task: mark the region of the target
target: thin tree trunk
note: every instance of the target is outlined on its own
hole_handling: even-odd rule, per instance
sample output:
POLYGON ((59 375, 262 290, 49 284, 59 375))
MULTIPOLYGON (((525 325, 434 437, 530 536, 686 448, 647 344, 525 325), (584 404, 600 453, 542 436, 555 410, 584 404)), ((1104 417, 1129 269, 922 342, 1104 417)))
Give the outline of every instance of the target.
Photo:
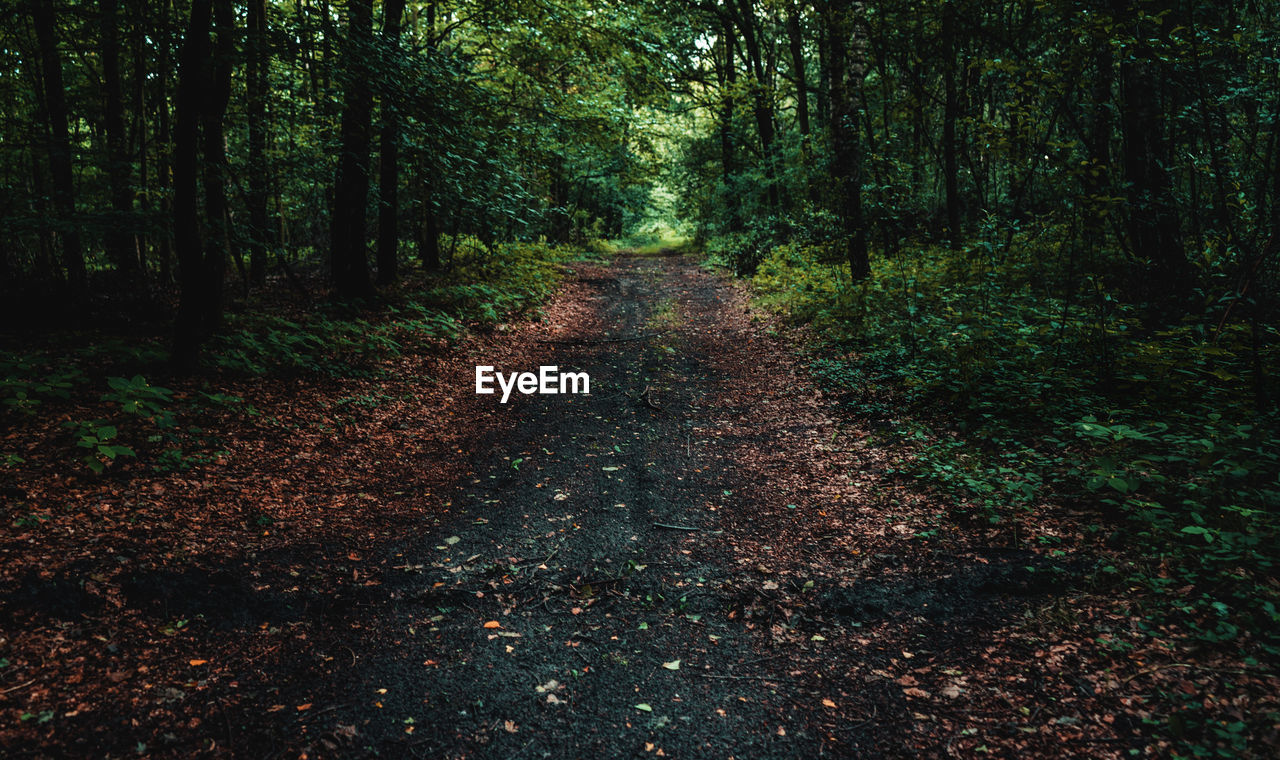
MULTIPOLYGON (((157 190, 160 198, 159 207, 161 218, 177 218, 174 209, 174 192, 170 192, 176 171, 173 167, 173 151, 177 146, 171 147, 171 117, 169 100, 167 96, 170 64, 169 16, 171 4, 168 0, 163 0, 160 5, 160 28, 162 32, 157 44, 159 50, 156 75, 157 80, 155 101, 158 114, 156 139, 157 151, 157 190)), ((162 230, 159 235, 157 250, 161 282, 172 283, 172 268, 174 239, 170 230, 162 230)))
MULTIPOLYGON (((1126 52, 1120 64, 1120 91, 1118 108, 1124 144, 1122 164, 1128 189, 1127 229, 1131 247, 1140 267, 1141 289, 1150 301, 1174 308, 1192 284, 1191 268, 1185 254, 1181 225, 1174 201, 1172 180, 1166 168, 1170 163, 1169 147, 1162 132, 1162 115, 1157 97, 1163 77, 1154 51, 1143 40, 1144 31, 1139 30, 1134 49, 1126 52)), ((1142 23, 1124 0, 1116 0, 1116 15, 1128 28, 1142 23)))
POLYGON ((956 85, 957 53, 954 5, 949 1, 943 5, 943 25, 942 34, 946 58, 944 62, 944 88, 943 149, 945 198, 949 244, 953 248, 959 247, 961 241, 960 198, 959 200, 956 124, 958 116, 958 103, 956 85))
POLYGON ((54 0, 31 0, 31 15, 40 51, 45 106, 49 130, 47 146, 52 184, 54 206, 59 218, 59 234, 62 252, 62 261, 72 301, 78 310, 87 297, 87 275, 76 210, 70 139, 68 125, 68 113, 54 18, 54 0))
MULTIPOLYGON (((137 20, 132 41, 133 47, 133 137, 130 142, 136 146, 138 159, 139 201, 142 219, 149 224, 151 218, 150 177, 150 167, 146 112, 147 108, 146 90, 147 68, 147 2, 139 1, 134 11, 137 20)), ((140 225, 134 236, 134 251, 141 271, 145 274, 149 257, 149 240, 145 225, 140 225)))
POLYGON ((762 53, 757 34, 755 13, 752 0, 738 0, 737 18, 754 79, 752 90, 754 114, 761 144, 761 153, 766 182, 766 196, 770 210, 777 210, 780 204, 779 193, 775 176, 774 155, 775 129, 768 85, 762 53))
POLYGON ((863 79, 865 75, 864 42, 856 25, 856 16, 862 12, 861 3, 851 0, 832 0, 827 9, 828 34, 833 43, 830 56, 832 90, 831 95, 832 172, 845 240, 847 261, 853 281, 865 279, 870 273, 867 238, 861 198, 863 147, 860 140, 858 115, 861 103, 863 79))
POLYGON ((372 29, 372 0, 351 0, 348 7, 348 50, 345 57, 348 62, 341 130, 341 159, 334 185, 334 200, 332 208, 331 275, 337 297, 342 301, 369 297, 372 293, 368 270, 366 215, 369 190, 372 96, 367 79, 372 29))
POLYGON ((722 38, 724 56, 721 77, 720 141, 723 184, 728 195, 728 227, 730 232, 739 232, 743 226, 740 208, 740 198, 734 190, 734 177, 737 171, 736 149, 734 128, 737 73, 734 57, 735 36, 731 22, 727 18, 723 21, 722 38))
POLYGON ((173 363, 181 372, 194 369, 203 337, 203 310, 206 282, 198 198, 200 125, 211 87, 210 64, 212 49, 210 42, 211 0, 192 0, 189 25, 179 57, 178 83, 175 95, 175 118, 173 142, 173 237, 179 265, 179 305, 175 320, 173 363))
MULTIPOLYGON (((377 251, 378 284, 384 285, 392 284, 398 277, 399 209, 399 151, 400 131, 399 116, 392 98, 385 93, 381 100, 381 110, 382 122, 379 141, 380 154, 379 175, 379 221, 377 251)), ((382 33, 384 43, 389 51, 398 50, 401 31, 401 22, 405 6, 405 0, 385 0, 383 10, 384 15, 382 33)))
POLYGON ((793 74, 796 80, 796 93, 797 125, 802 138, 802 145, 807 146, 809 136, 811 132, 806 69, 803 52, 803 38, 800 6, 793 0, 788 7, 787 29, 793 74))
POLYGON ((120 67, 118 0, 100 0, 99 7, 102 38, 102 65, 105 95, 106 171, 113 217, 106 238, 106 252, 118 271, 136 278, 139 266, 135 248, 125 227, 132 218, 133 204, 128 184, 130 169, 124 118, 123 94, 120 67))
POLYGON ((247 103, 249 176, 247 197, 250 232, 250 281, 255 284, 264 283, 267 267, 268 243, 272 235, 268 211, 268 190, 270 183, 270 172, 266 160, 267 129, 266 96, 268 89, 267 79, 270 51, 266 40, 267 25, 265 0, 248 0, 247 29, 248 58, 246 68, 246 97, 247 103))

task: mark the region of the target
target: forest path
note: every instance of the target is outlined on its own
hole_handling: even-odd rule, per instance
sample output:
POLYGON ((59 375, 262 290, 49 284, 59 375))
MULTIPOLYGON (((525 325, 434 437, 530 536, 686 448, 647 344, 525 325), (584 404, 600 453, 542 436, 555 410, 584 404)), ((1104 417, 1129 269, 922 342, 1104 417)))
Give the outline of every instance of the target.
MULTIPOLYGON (((544 326, 523 366, 497 366, 498 371, 535 371, 540 363, 590 373, 592 394, 484 398, 511 424, 471 451, 473 470, 458 483, 436 529, 385 549, 382 584, 355 609, 333 609, 309 661, 290 674, 273 673, 272 698, 286 709, 228 716, 228 723, 246 727, 231 747, 304 750, 307 755, 453 758, 672 757, 789 758, 910 755, 924 747, 938 751, 967 724, 938 718, 938 709, 960 712, 964 678, 994 626, 1020 612, 1031 589, 1022 576, 1035 554, 999 549, 978 553, 930 548, 914 538, 937 508, 905 499, 884 478, 884 455, 834 419, 833 404, 812 386, 790 344, 748 308, 743 290, 684 256, 620 256, 608 266, 577 266, 572 319, 544 326)), ((496 363, 477 348, 467 364, 496 363)))

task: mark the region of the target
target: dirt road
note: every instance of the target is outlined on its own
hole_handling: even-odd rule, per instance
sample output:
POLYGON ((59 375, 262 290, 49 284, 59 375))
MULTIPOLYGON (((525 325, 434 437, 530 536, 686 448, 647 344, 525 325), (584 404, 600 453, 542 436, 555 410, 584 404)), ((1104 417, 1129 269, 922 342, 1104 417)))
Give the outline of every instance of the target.
MULTIPOLYGON (((258 472, 295 468, 262 487, 303 506, 293 528, 277 523, 224 560, 202 559, 188 571, 120 571, 119 612, 105 613, 102 602, 64 609, 23 603, 51 621, 41 635, 105 642, 102 661, 68 663, 69 673, 99 669, 100 697, 67 695, 82 704, 45 725, 24 724, 35 755, 61 745, 72 754, 275 757, 571 758, 602 757, 763 758, 966 756, 982 751, 1097 757, 1121 754, 1136 732, 1101 702, 1092 682, 1071 674, 1075 643, 1053 646, 1055 596, 1077 577, 1067 552, 1009 544, 978 525, 961 531, 946 507, 893 475, 895 456, 869 436, 876 423, 849 418, 815 386, 789 338, 749 307, 743 289, 683 256, 619 256, 607 265, 580 265, 540 324, 474 340, 432 367, 435 400, 404 395, 338 431, 325 424, 280 452, 265 441, 234 453, 220 490, 253 495, 258 472), (590 395, 475 396, 475 364, 507 373, 550 365, 591 375, 590 395), (111 661, 124 612, 159 643, 133 653, 130 669, 111 661), (394 520, 366 532, 348 516, 378 514, 378 504, 398 505, 394 520), (303 533, 305 515, 331 504, 312 534, 303 533), (417 471, 431 470, 442 483, 418 482, 417 471), (457 406, 443 420, 440 398, 457 406)), ((407 374, 391 395, 416 387, 407 374)))

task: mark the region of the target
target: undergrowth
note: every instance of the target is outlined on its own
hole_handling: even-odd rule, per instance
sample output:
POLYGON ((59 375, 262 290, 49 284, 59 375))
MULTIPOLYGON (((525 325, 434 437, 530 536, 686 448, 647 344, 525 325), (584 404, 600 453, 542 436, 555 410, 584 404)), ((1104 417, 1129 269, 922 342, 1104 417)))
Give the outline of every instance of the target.
MULTIPOLYGON (((558 286, 566 260, 601 255, 611 249, 598 243, 585 249, 555 247, 544 242, 499 244, 491 247, 471 236, 444 243, 452 253, 449 270, 428 280, 425 287, 399 290, 361 312, 330 305, 293 318, 253 311, 229 316, 223 329, 206 348, 205 364, 233 375, 313 375, 348 378, 372 377, 383 371, 380 363, 409 351, 455 340, 468 329, 483 329, 511 319, 519 319, 538 309, 558 286)), ((258 414, 240 398, 216 391, 207 379, 194 393, 177 393, 146 378, 162 372, 167 358, 162 338, 132 343, 110 338, 74 348, 56 345, 35 351, 0 354, 0 413, 6 422, 19 424, 43 415, 62 420, 66 459, 85 473, 102 474, 126 460, 141 461, 158 471, 184 470, 220 456, 222 443, 208 428, 222 414, 258 414)), ((27 464, 19 452, 0 450, 0 468, 15 470, 27 464)))
MULTIPOLYGON (((1096 533, 1127 546, 1128 566, 1108 566, 1098 576, 1149 592, 1140 609, 1150 627, 1186 631, 1194 646, 1274 658, 1280 645, 1280 598, 1275 581, 1280 493, 1280 423, 1269 400, 1276 397, 1277 331, 1274 325, 1250 323, 1226 300, 1203 295, 1179 321, 1153 327, 1139 305, 1127 303, 1106 282, 1071 278, 1071 256, 1051 228, 1012 237, 1008 246, 980 245, 963 253, 930 247, 874 257, 872 278, 855 286, 822 246, 787 242, 761 258, 752 281, 760 303, 796 322, 809 324, 820 341, 813 367, 862 416, 891 421, 888 435, 909 443, 912 453, 900 470, 968 506, 971 515, 994 524, 1016 524, 1046 501, 1097 507, 1096 533)), ((1242 752, 1247 731, 1229 731, 1206 719, 1191 727, 1184 716, 1160 724, 1191 757, 1242 752)), ((1202 278, 1221 289, 1223 273, 1205 270, 1202 278)))

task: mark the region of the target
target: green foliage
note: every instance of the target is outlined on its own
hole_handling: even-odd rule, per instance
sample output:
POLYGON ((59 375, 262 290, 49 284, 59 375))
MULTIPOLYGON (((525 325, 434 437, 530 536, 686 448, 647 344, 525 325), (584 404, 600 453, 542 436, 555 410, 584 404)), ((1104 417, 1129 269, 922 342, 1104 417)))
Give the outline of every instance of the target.
POLYGON ((0 403, 7 410, 26 415, 34 414, 38 406, 48 399, 68 399, 74 386, 83 380, 81 372, 75 368, 50 369, 38 366, 28 358, 12 355, 0 355, 0 403))
POLYGON ((80 460, 93 472, 99 474, 103 473, 108 465, 120 457, 137 457, 136 453, 131 447, 118 443, 118 431, 116 427, 101 420, 75 421, 64 423, 64 427, 70 429, 78 447, 87 451, 80 460))
POLYGON ((142 375, 136 375, 131 378, 111 377, 107 379, 110 390, 101 397, 101 401, 116 404, 122 413, 143 419, 162 430, 172 428, 175 423, 169 407, 172 402, 173 392, 167 388, 152 386, 142 375))
POLYGON ((381 318, 350 317, 337 312, 294 319, 258 314, 243 315, 230 320, 229 328, 213 342, 211 361, 220 368, 249 374, 304 373, 332 376, 367 376, 374 372, 379 361, 402 354, 406 347, 427 341, 456 339, 467 326, 489 326, 536 308, 553 292, 561 277, 561 263, 582 254, 579 248, 550 246, 545 241, 501 244, 490 247, 473 236, 445 241, 444 249, 453 253, 449 274, 427 288, 410 294, 403 302, 387 306, 381 318))
MULTIPOLYGON (((1137 307, 1093 282, 1076 289, 1045 264, 1061 254, 1058 231, 1050 226, 1011 235, 1009 245, 980 245, 963 253, 931 248, 876 259, 871 280, 852 286, 819 246, 788 243, 772 249, 753 279, 760 301, 793 320, 812 324, 827 346, 814 368, 828 384, 843 389, 856 411, 873 419, 893 419, 893 434, 912 448, 902 471, 960 499, 993 522, 1018 518, 1019 511, 1050 499, 1092 502, 1126 523, 1133 547, 1171 562, 1182 584, 1191 584, 1198 592, 1151 615, 1173 615, 1205 642, 1219 644, 1262 632, 1278 647, 1277 593, 1265 582, 1280 557, 1280 420, 1254 402, 1275 395, 1277 327, 1260 324, 1261 339, 1220 306, 1203 319, 1186 319, 1162 329, 1145 328, 1137 307), (891 398, 877 389, 894 388, 891 398)), ((1164 595, 1172 589, 1155 577, 1132 578, 1164 595)))

